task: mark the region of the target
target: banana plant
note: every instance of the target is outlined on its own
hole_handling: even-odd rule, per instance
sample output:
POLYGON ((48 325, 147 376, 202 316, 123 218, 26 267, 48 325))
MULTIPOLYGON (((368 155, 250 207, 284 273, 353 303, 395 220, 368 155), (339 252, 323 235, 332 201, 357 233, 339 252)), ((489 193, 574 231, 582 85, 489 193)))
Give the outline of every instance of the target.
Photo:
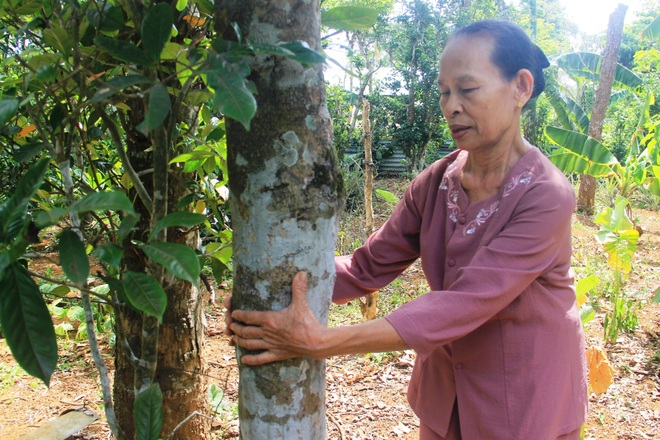
MULTIPOLYGON (((627 197, 639 186, 645 186, 656 195, 660 195, 658 159, 656 144, 656 123, 651 119, 649 109, 655 100, 650 90, 640 104, 638 128, 631 140, 625 160, 622 164, 604 144, 588 135, 590 119, 587 112, 555 76, 549 76, 546 90, 549 101, 556 113, 562 127, 547 127, 545 131, 547 138, 559 147, 550 156, 551 161, 564 172, 569 173, 587 174, 597 178, 601 177, 612 178, 619 194, 627 197)), ((554 61, 557 70, 561 69, 574 79, 579 89, 584 84, 598 79, 602 63, 602 57, 594 53, 578 52, 564 55, 554 61)), ((643 84, 641 78, 623 66, 618 64, 615 77, 615 84, 618 90, 612 94, 611 103, 630 95, 635 96, 634 92, 643 84)))

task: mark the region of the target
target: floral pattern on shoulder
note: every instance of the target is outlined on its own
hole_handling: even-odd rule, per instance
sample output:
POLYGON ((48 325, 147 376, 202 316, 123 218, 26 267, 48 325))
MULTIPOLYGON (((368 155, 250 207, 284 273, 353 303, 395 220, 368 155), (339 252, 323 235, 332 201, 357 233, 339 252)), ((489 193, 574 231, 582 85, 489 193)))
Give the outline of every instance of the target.
POLYGON ((455 223, 458 221, 458 217, 460 213, 460 208, 458 204, 459 190, 455 188, 453 175, 456 171, 458 167, 454 162, 446 170, 440 184, 439 189, 447 192, 447 196, 448 216, 451 221, 455 223))

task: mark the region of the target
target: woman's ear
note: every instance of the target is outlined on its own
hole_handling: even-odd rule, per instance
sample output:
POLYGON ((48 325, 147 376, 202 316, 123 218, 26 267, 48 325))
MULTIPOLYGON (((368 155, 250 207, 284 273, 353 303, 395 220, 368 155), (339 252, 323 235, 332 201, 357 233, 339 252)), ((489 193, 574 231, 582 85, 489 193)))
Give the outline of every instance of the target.
POLYGON ((514 79, 514 84, 516 97, 518 101, 524 104, 529 100, 533 92, 534 88, 534 79, 532 74, 529 70, 525 69, 519 70, 514 79))

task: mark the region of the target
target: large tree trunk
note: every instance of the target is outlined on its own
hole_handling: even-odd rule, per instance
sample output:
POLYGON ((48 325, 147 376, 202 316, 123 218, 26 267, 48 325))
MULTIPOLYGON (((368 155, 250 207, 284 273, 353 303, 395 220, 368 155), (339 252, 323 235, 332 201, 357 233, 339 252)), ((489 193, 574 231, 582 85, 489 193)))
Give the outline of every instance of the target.
MULTIPOLYGON (((203 335, 203 304, 198 289, 186 282, 168 276, 164 287, 168 295, 167 307, 160 327, 155 323, 157 343, 145 336, 145 325, 142 314, 126 308, 116 314, 117 344, 115 350, 115 367, 114 394, 118 423, 126 439, 136 438, 133 411, 136 392, 150 375, 131 362, 131 355, 120 342, 124 337, 134 354, 140 358, 147 356, 149 351, 153 351, 156 367, 153 380, 159 384, 163 395, 163 407, 164 421, 161 433, 165 439, 182 422, 196 411, 202 412, 207 408, 205 386, 204 363, 202 355, 203 335)), ((139 172, 154 168, 154 158, 150 151, 151 143, 136 130, 125 127, 127 131, 127 154, 135 170, 139 172)), ((206 438, 210 425, 207 418, 192 417, 177 429, 173 439, 180 440, 206 438)), ((175 169, 161 174, 170 180, 165 206, 161 208, 164 212, 171 212, 179 199, 184 195, 184 183, 175 169)), ((124 263, 127 270, 141 272, 149 272, 148 262, 144 254, 135 247, 129 238, 124 244, 126 249, 124 263)), ((140 222, 135 229, 135 235, 130 238, 143 242, 147 242, 151 219, 154 213, 154 206, 146 206, 138 201, 135 207, 140 216, 140 222)), ((185 244, 192 248, 197 248, 197 232, 182 235, 171 229, 168 234, 167 241, 185 244)), ((134 120, 130 127, 135 127, 144 115, 139 111, 140 102, 136 101, 130 105, 135 111, 131 116, 134 120)), ((145 173, 144 186, 150 193, 154 193, 153 173, 145 173)))
MULTIPOLYGON (((601 141, 604 120, 609 102, 616 69, 618 55, 622 39, 624 22, 627 6, 620 3, 611 15, 609 21, 607 42, 601 70, 599 84, 594 100, 594 104, 591 116, 588 135, 601 141)), ((577 202, 579 210, 589 213, 593 212, 595 202, 596 182, 594 177, 585 174, 581 176, 577 202)))
MULTIPOLYGON (((269 56, 254 58, 250 79, 256 84, 257 111, 249 132, 236 122, 227 120, 228 158, 234 253, 233 308, 248 310, 279 310, 290 304, 292 277, 298 271, 308 271, 308 300, 311 309, 321 322, 326 323, 334 279, 334 251, 342 185, 332 143, 332 127, 325 100, 325 86, 320 64, 309 68, 289 59, 269 56)), ((239 365, 239 413, 241 438, 248 440, 265 439, 325 439, 325 362, 306 358, 299 358, 258 367, 239 365)), ((255 0, 245 0, 241 2, 216 1, 216 15, 226 14, 228 23, 237 23, 244 38, 264 44, 303 40, 313 49, 320 50, 320 9, 318 1, 295 0, 266 2, 255 0)), ((221 30, 226 38, 235 38, 230 28, 221 30)))

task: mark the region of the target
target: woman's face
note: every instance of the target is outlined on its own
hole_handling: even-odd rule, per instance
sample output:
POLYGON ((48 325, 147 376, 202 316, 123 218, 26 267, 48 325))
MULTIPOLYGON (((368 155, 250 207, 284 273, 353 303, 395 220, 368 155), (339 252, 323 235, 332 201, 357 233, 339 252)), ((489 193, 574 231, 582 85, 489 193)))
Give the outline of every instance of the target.
POLYGON ((486 36, 462 36, 451 39, 443 53, 440 64, 439 86, 441 94, 440 104, 444 115, 447 119, 452 136, 459 148, 470 151, 483 151, 512 142, 516 133, 520 134, 519 123, 520 111, 518 105, 520 96, 516 78, 510 81, 505 79, 496 65, 491 61, 492 39, 486 36))

